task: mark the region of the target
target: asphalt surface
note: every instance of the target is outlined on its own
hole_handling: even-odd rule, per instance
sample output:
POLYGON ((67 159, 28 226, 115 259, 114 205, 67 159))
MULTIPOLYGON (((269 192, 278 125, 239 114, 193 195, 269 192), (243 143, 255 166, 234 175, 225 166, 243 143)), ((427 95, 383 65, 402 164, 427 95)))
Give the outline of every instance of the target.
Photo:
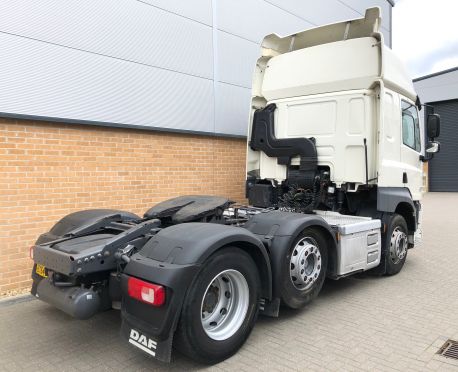
POLYGON ((46 304, 34 299, 22 298, 0 302, 0 371, 32 370, 37 371, 71 371, 192 370, 199 369, 222 370, 250 370, 355 371, 359 370, 414 371, 458 371, 458 361, 435 354, 447 339, 458 339, 458 249, 455 239, 458 228, 458 194, 446 193, 427 194, 424 201, 423 244, 410 251, 403 271, 396 276, 379 278, 363 275, 336 281, 327 281, 320 296, 307 308, 299 311, 282 309, 278 319, 261 317, 245 346, 233 357, 217 365, 209 367, 198 365, 174 351, 171 365, 157 362, 119 338, 120 320, 119 312, 113 310, 96 316, 86 321, 75 320, 46 304))

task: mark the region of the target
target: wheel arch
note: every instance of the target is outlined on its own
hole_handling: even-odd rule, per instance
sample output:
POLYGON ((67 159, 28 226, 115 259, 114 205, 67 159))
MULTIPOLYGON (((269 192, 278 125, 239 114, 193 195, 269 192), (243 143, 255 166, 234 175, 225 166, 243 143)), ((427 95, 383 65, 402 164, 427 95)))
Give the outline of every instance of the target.
POLYGON ((390 214, 395 213, 400 214, 406 221, 409 232, 415 232, 417 228, 416 213, 416 208, 409 189, 404 187, 379 187, 377 190, 377 211, 390 214))
POLYGON ((209 257, 215 254, 223 248, 231 246, 239 248, 247 252, 253 259, 259 271, 260 277, 262 284, 262 295, 264 298, 271 299, 272 291, 272 278, 270 258, 266 248, 260 239, 254 234, 243 228, 217 224, 207 223, 196 223, 192 222, 171 226, 162 230, 146 244, 142 250, 150 258, 159 261, 182 265, 196 264, 202 265, 207 261, 209 257))
POLYGON ((334 236, 329 229, 326 228, 321 225, 312 225, 305 227, 316 231, 321 234, 326 241, 327 253, 328 253, 327 274, 332 273, 336 271, 337 261, 337 246, 336 241, 334 236))
POLYGON ((400 202, 397 206, 394 212, 397 214, 401 215, 405 220, 406 221, 409 232, 414 232, 416 229, 416 223, 415 212, 413 208, 410 203, 404 202, 400 202))

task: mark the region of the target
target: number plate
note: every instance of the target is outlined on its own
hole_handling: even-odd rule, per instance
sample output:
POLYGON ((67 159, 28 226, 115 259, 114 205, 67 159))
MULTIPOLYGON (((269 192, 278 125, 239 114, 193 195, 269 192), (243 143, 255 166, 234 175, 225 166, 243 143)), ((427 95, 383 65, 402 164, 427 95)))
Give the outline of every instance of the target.
POLYGON ((37 264, 35 270, 37 274, 45 278, 47 278, 47 275, 45 266, 40 264, 37 264))

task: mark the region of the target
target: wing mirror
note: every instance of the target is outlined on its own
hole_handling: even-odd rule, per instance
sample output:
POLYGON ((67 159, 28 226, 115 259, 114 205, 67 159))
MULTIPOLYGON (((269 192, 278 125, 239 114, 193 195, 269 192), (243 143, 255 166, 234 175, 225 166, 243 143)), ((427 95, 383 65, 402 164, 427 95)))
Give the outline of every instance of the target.
POLYGON ((440 134, 440 115, 436 114, 429 114, 427 120, 427 137, 431 139, 437 138, 440 134))
POLYGON ((433 140, 440 135, 440 115, 436 114, 429 114, 427 118, 426 129, 426 134, 428 138, 426 143, 425 156, 421 155, 420 158, 421 161, 426 162, 432 159, 434 154, 440 152, 440 143, 433 140))
POLYGON ((429 142, 425 151, 430 154, 438 153, 440 150, 440 143, 435 141, 431 141, 433 142, 429 142))

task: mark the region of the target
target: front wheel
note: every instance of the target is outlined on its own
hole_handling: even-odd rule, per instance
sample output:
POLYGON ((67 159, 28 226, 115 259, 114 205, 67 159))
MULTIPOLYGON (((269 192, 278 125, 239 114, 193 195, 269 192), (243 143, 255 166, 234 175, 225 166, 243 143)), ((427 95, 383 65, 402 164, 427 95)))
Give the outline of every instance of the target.
POLYGON ((386 268, 385 275, 394 275, 400 272, 403 267, 406 260, 408 248, 408 231, 405 219, 400 214, 394 214, 390 216, 386 233, 383 240, 383 244, 386 268))
POLYGON ((248 253, 235 247, 229 247, 217 252, 204 264, 203 268, 191 285, 185 299, 176 335, 176 341, 175 345, 179 351, 191 358, 200 362, 212 364, 223 360, 234 354, 243 344, 251 332, 257 317, 260 292, 260 280, 256 265, 248 253))

